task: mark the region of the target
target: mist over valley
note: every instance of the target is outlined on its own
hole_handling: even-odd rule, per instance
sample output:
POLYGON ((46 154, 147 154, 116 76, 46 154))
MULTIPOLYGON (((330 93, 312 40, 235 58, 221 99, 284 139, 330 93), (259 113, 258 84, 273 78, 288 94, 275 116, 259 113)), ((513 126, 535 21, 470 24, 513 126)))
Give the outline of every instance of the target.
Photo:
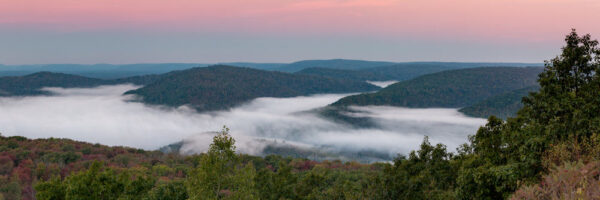
POLYGON ((266 155, 265 149, 284 148, 302 152, 295 155, 312 155, 319 159, 331 158, 336 159, 370 161, 391 159, 397 154, 405 154, 417 148, 424 136, 429 136, 432 142, 443 142, 448 145, 448 149, 454 149, 459 145, 466 142, 467 135, 472 134, 481 125, 485 123, 484 119, 467 117, 453 109, 415 109, 379 106, 351 107, 355 112, 347 114, 356 117, 365 117, 375 122, 376 127, 358 128, 335 122, 311 111, 328 105, 350 94, 323 94, 286 98, 258 98, 228 110, 209 112, 199 112, 186 106, 174 108, 162 106, 147 105, 132 100, 137 98, 133 95, 121 95, 127 91, 136 89, 141 86, 127 84, 121 85, 100 86, 93 88, 47 88, 41 89, 52 94, 48 96, 0 97, 0 132, 6 136, 17 135, 33 138, 64 138, 110 145, 128 146, 150 150, 154 150, 166 145, 183 141, 180 152, 186 154, 206 152, 215 131, 219 131, 224 125, 230 128, 232 136, 236 138, 239 152, 254 155, 266 155), (368 152, 379 156, 360 156, 362 152, 368 152))

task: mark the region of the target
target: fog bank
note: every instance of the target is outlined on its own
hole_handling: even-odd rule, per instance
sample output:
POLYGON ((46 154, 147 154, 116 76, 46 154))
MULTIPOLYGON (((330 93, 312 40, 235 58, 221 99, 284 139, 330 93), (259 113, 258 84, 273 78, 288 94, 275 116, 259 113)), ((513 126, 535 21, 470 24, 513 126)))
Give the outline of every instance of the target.
POLYGON ((125 91, 138 88, 132 84, 83 89, 46 88, 55 96, 45 96, 10 98, 0 98, 0 132, 5 136, 19 135, 31 138, 65 138, 109 145, 121 145, 147 149, 156 149, 165 145, 186 140, 180 151, 187 153, 205 152, 215 131, 219 131, 224 124, 230 128, 240 152, 259 155, 267 145, 285 145, 300 148, 325 150, 331 152, 351 152, 367 150, 392 155, 399 153, 405 154, 419 146, 424 136, 428 135, 433 143, 442 142, 447 145, 449 150, 453 150, 459 145, 467 141, 467 135, 474 134, 477 128, 485 123, 484 119, 466 117, 454 109, 411 109, 392 107, 351 107, 359 113, 352 113, 360 117, 369 117, 375 121, 377 128, 357 129, 325 119, 312 112, 303 112, 328 105, 348 94, 333 94, 288 98, 259 98, 231 110, 208 113, 198 113, 186 107, 171 109, 144 105, 137 102, 129 102, 134 96, 121 96, 125 91))
POLYGON ((390 85, 398 82, 399 81, 391 80, 389 81, 366 81, 366 82, 371 84, 374 85, 378 86, 382 88, 384 88, 390 85))

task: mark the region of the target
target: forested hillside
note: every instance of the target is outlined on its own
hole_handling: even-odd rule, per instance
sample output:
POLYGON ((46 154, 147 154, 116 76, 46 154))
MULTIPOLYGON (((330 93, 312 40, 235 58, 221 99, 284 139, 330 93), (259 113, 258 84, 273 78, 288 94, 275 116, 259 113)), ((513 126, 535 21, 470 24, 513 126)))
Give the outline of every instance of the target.
POLYGON ((61 73, 45 72, 39 72, 23 76, 16 76, 0 77, 0 96, 25 96, 50 94, 46 91, 40 90, 45 87, 79 88, 94 87, 102 85, 108 85, 128 83, 139 85, 145 85, 153 82, 161 78, 162 75, 150 75, 136 76, 124 78, 107 80, 103 79, 90 78, 81 76, 61 73))
POLYGON ((539 86, 531 86, 525 88, 519 89, 502 94, 491 97, 484 100, 473 105, 462 108, 459 111, 467 115, 474 117, 487 118, 493 115, 500 118, 504 119, 516 116, 517 111, 523 107, 522 98, 528 96, 530 92, 534 92, 539 90, 539 86))
POLYGON ((383 77, 381 73, 365 71, 361 70, 353 70, 335 69, 329 68, 313 67, 311 68, 307 68, 297 72, 294 74, 314 75, 333 78, 350 80, 363 81, 372 80, 377 81, 382 80, 386 80, 386 77, 383 77))
POLYGON ((467 68, 486 67, 512 66, 516 67, 539 66, 541 64, 513 63, 464 63, 442 62, 410 62, 406 63, 398 63, 380 66, 356 69, 355 70, 342 68, 338 69, 327 67, 316 67, 306 68, 295 73, 298 74, 308 74, 336 78, 363 81, 386 81, 391 80, 402 81, 411 79, 419 76, 443 71, 467 68))
POLYGON ((325 68, 334 69, 353 70, 369 68, 373 67, 391 65, 396 64, 392 62, 372 61, 359 60, 337 59, 332 59, 330 60, 305 60, 292 63, 282 66, 275 70, 286 72, 296 72, 308 68, 325 68))
POLYGON ((341 99, 332 105, 337 106, 360 105, 383 105, 424 108, 429 107, 438 107, 457 108, 471 105, 490 97, 514 90, 530 86, 535 85, 538 74, 544 69, 539 67, 484 67, 480 68, 474 68, 446 71, 425 75, 406 81, 393 84, 375 93, 369 93, 350 96, 341 99))
POLYGON ((303 159, 295 159, 278 156, 255 157, 235 153, 234 141, 225 131, 216 136, 213 145, 207 154, 187 156, 123 147, 111 147, 63 139, 39 139, 33 140, 22 137, 0 137, 0 199, 150 199, 171 199, 175 200, 215 198, 236 199, 313 199, 317 198, 332 199, 346 199, 367 198, 375 194, 378 187, 371 181, 380 176, 386 164, 362 164, 354 162, 327 161, 319 162, 303 159))
POLYGON ((70 74, 92 78, 109 79, 114 79, 154 74, 161 74, 176 70, 188 69, 193 67, 206 66, 208 64, 182 63, 151 63, 147 64, 125 64, 121 65, 107 64, 95 64, 91 65, 79 64, 55 64, 33 65, 0 65, 0 76, 20 76, 40 72, 49 72, 70 74))
POLYGON ((0 77, 0 96, 18 96, 33 95, 46 94, 46 92, 38 90, 44 87, 91 87, 105 84, 106 81, 103 80, 73 75, 58 73, 44 72, 40 72, 24 76, 14 77, 0 77))
POLYGON ((343 93, 372 91, 380 88, 363 82, 328 78, 308 75, 297 75, 280 72, 274 72, 220 65, 173 72, 165 76, 158 81, 139 89, 127 92, 126 94, 134 94, 142 97, 145 103, 172 106, 190 105, 200 111, 227 109, 258 97, 289 97, 323 93, 343 93))

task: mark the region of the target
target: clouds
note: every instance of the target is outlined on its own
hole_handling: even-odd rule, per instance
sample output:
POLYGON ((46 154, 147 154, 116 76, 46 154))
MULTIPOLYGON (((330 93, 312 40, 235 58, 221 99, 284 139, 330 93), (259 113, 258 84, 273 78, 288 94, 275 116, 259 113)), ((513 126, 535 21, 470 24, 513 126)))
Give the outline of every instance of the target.
POLYGON ((181 151, 188 153, 205 151, 211 142, 212 132, 220 130, 226 124, 237 141, 238 151, 259 156, 266 145, 282 144, 285 140, 285 145, 301 148, 326 150, 333 153, 342 152, 374 151, 386 154, 406 153, 417 148, 425 135, 429 135, 433 142, 443 142, 452 150, 460 144, 466 142, 467 135, 473 133, 486 120, 465 117, 454 109, 410 109, 387 107, 356 107, 357 115, 374 119, 380 127, 367 129, 356 129, 324 119, 309 111, 330 104, 346 95, 318 95, 306 97, 284 98, 260 98, 227 111, 200 114, 185 107, 174 109, 147 106, 136 102, 129 102, 133 97, 120 95, 126 91, 137 87, 132 85, 119 85, 85 89, 63 89, 57 88, 47 89, 57 95, 49 96, 14 98, 0 98, 0 131, 4 135, 20 135, 33 138, 59 137, 110 145, 124 145, 147 149, 153 149, 186 139, 181 151))

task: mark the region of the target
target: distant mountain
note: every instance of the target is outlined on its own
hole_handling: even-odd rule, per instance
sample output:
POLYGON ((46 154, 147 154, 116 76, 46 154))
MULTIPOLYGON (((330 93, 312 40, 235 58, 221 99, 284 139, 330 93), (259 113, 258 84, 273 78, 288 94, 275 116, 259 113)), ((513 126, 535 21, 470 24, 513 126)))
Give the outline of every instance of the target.
POLYGON ((217 65, 224 65, 240 67, 244 67, 257 69, 266 70, 272 71, 277 70, 283 66, 287 65, 289 63, 262 63, 242 62, 231 62, 229 63, 220 63, 217 65))
POLYGON ((40 90, 42 87, 91 87, 101 85, 107 82, 104 80, 90 78, 74 75, 60 73, 42 72, 38 72, 30 75, 14 77, 0 77, 0 96, 18 96, 35 95, 46 94, 48 93, 40 90))
POLYGON ((406 81, 393 84, 375 93, 369 93, 350 96, 341 99, 332 105, 336 106, 359 105, 384 105, 421 108, 436 107, 457 108, 472 105, 487 98, 510 91, 530 86, 536 85, 537 75, 544 69, 541 67, 482 67, 480 68, 474 68, 446 71, 425 75, 406 81))
POLYGON ((0 66, 0 76, 19 76, 39 72, 50 72, 63 73, 89 77, 92 78, 109 79, 124 78, 126 77, 165 73, 176 70, 180 70, 203 66, 208 66, 208 64, 184 63, 152 63, 148 64, 125 64, 121 65, 107 64, 95 64, 91 65, 79 64, 58 64, 36 65, 8 65, 0 66))
MULTIPOLYGON (((51 64, 29 65, 0 65, 0 77, 7 76, 21 76, 43 71, 78 75, 92 78, 111 79, 123 78, 127 77, 166 73, 172 71, 189 69, 195 67, 205 67, 213 64, 199 63, 142 63, 138 64, 51 64)), ((307 60, 290 63, 264 63, 240 62, 220 63, 224 65, 253 68, 257 69, 273 71, 296 72, 308 68, 322 68, 352 70, 356 70, 393 65, 402 66, 413 66, 419 68, 428 68, 422 66, 442 66, 446 69, 457 69, 453 66, 467 67, 492 66, 539 66, 542 64, 510 63, 460 63, 438 62, 416 62, 400 63, 377 61, 351 60, 345 59, 333 59, 331 60, 307 60)), ((396 78, 405 72, 401 70, 391 78, 385 77, 382 79, 393 80, 406 80, 403 78, 396 78)), ((395 69, 391 71, 385 71, 389 74, 393 74, 395 69)), ((427 73, 435 72, 424 69, 427 73)), ((375 71, 382 71, 380 68, 375 71)))
POLYGON ((334 78, 350 80, 363 81, 372 80, 377 81, 385 79, 383 74, 376 71, 352 70, 334 69, 330 68, 314 67, 310 67, 294 73, 296 74, 315 75, 320 76, 334 78))
POLYGON ((308 68, 323 68, 336 69, 355 70, 369 68, 379 66, 391 65, 396 64, 392 62, 376 61, 353 60, 345 59, 332 59, 330 60, 307 60, 295 62, 281 67, 276 71, 292 72, 296 72, 308 68))
POLYGON ((459 110, 461 112, 469 116, 475 117, 486 118, 492 115, 505 119, 509 117, 515 116, 518 110, 523 107, 521 100, 531 92, 538 91, 540 87, 536 85, 537 86, 532 86, 507 92, 503 94, 497 95, 486 99, 473 105, 465 107, 459 110))
POLYGON ((336 78, 364 81, 370 80, 371 81, 383 81, 394 80, 399 81, 408 80, 422 75, 434 73, 448 70, 468 68, 485 67, 516 66, 514 67, 540 66, 543 64, 523 63, 467 63, 445 62, 410 62, 408 63, 400 63, 389 65, 372 67, 354 70, 337 69, 321 67, 316 67, 306 68, 297 72, 299 74, 308 74, 336 78))
POLYGON ((172 106, 190 105, 200 111, 220 110, 229 108, 259 97, 289 97, 323 93, 343 93, 372 91, 380 88, 363 82, 328 78, 316 76, 291 74, 287 73, 266 71, 248 68, 244 68, 221 65, 172 72, 155 82, 137 90, 129 91, 125 94, 134 94, 142 97, 145 103, 172 106))
POLYGON ((150 75, 136 76, 117 79, 112 79, 108 80, 104 79, 90 78, 82 76, 62 73, 46 72, 39 72, 23 76, 14 76, 0 77, 0 96, 19 96, 42 95, 50 94, 47 92, 39 90, 45 87, 79 88, 94 87, 102 85, 109 85, 129 83, 137 85, 147 85, 161 78, 163 75, 150 75))

